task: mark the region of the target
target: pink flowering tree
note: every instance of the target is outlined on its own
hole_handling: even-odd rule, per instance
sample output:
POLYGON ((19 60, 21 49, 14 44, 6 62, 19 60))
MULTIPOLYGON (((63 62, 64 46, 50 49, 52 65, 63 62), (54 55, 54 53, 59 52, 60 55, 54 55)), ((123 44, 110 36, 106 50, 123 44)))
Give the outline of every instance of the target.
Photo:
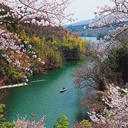
MULTIPOLYGON (((114 56, 111 60, 113 60, 113 62, 111 61, 109 65, 108 63, 105 63, 105 58, 107 62, 108 56, 108 55, 116 53, 114 50, 120 48, 123 43, 127 41, 128 41, 127 35, 128 33, 128 1, 126 0, 110 0, 113 4, 110 6, 105 5, 104 7, 98 7, 99 11, 95 13, 97 20, 98 21, 92 22, 90 23, 89 28, 91 29, 107 27, 111 28, 111 29, 106 36, 97 43, 96 42, 97 48, 98 49, 96 52, 92 50, 88 58, 91 60, 92 64, 90 67, 87 63, 82 71, 79 70, 76 74, 77 79, 76 80, 75 82, 77 83, 78 87, 85 87, 85 85, 88 85, 94 88, 98 85, 99 86, 103 87, 103 85, 105 90, 105 84, 104 80, 105 78, 110 80, 110 78, 115 77, 117 81, 118 80, 120 80, 116 78, 122 78, 118 76, 120 75, 118 74, 114 74, 118 72, 113 70, 112 69, 110 65, 113 64, 113 67, 118 65, 118 61, 114 61, 114 56), (91 56, 92 52, 93 54, 91 58, 91 56), (107 77, 110 76, 112 77, 107 77)), ((123 51, 119 54, 125 54, 126 56, 126 53, 122 53, 123 51)), ((123 74, 124 73, 120 71, 120 73, 121 73, 123 74)), ((125 55, 125 59, 127 60, 126 57, 125 55)), ((118 59, 122 60, 119 58, 118 58, 118 59)), ((125 63, 126 65, 128 64, 126 63, 125 63)))
MULTIPOLYGON (((19 82, 24 81, 28 82, 28 76, 32 74, 32 61, 39 61, 37 62, 43 65, 46 63, 40 59, 32 49, 32 46, 26 41, 21 40, 17 35, 9 32, 5 29, 2 27, 0 27, 0 66, 0 86, 4 85, 5 84, 10 84, 19 82)), ((43 116, 36 124, 36 122, 35 120, 31 121, 25 121, 25 118, 18 119, 15 123, 14 122, 16 128, 24 128, 31 127, 35 128, 39 127, 41 128, 45 128, 43 122, 46 117, 47 116, 43 116)), ((8 93, 9 89, 0 89, 0 104, 2 104, 4 100, 8 93)), ((4 117, 7 113, 7 112, 11 110, 10 108, 9 110, 4 113, 4 117)))
POLYGON ((31 121, 24 120, 26 119, 26 117, 19 119, 19 116, 16 122, 14 122, 16 128, 46 128, 45 125, 44 121, 46 117, 46 115, 44 115, 44 116, 40 118, 37 122, 35 120, 31 121))
MULTIPOLYGON (((42 26, 53 25, 51 26, 57 25, 61 25, 63 20, 67 20, 71 21, 73 20, 69 17, 73 14, 65 14, 65 10, 70 3, 70 1, 68 0, 58 0, 60 1, 54 0, 6 0, 1 0, 0 3, 0 23, 3 24, 5 23, 10 24, 18 24, 22 22, 23 23, 30 23, 38 25, 44 25, 42 26)), ((14 36, 13 33, 8 32, 2 28, 0 28, 0 50, 2 58, 4 58, 6 62, 10 64, 12 66, 21 69, 24 73, 25 74, 19 73, 19 77, 20 76, 27 81, 28 81, 27 76, 33 72, 30 68, 32 66, 31 63, 33 60, 37 60, 41 65, 45 64, 45 62, 39 58, 38 57, 35 52, 31 50, 32 46, 26 41, 21 40, 16 34, 14 36)), ((3 83, 1 82, 0 86, 3 83)))
POLYGON ((103 126, 103 127, 107 126, 109 128, 127 128, 128 126, 128 91, 127 87, 126 89, 119 88, 118 86, 114 86, 114 84, 110 84, 108 87, 108 89, 105 94, 102 98, 102 100, 106 106, 103 111, 102 113, 97 113, 94 111, 88 112, 89 116, 93 123, 95 123, 95 125, 103 126))
POLYGON ((5 22, 11 23, 13 22, 12 21, 8 21, 7 22, 6 17, 11 17, 15 18, 15 22, 12 23, 17 23, 23 22, 26 23, 32 23, 45 26, 50 25, 54 26, 55 25, 61 25, 63 20, 73 21, 72 20, 70 17, 72 14, 65 14, 65 10, 70 3, 70 1, 68 0, 10 0, 2 0, 0 3, 4 6, 1 6, 1 10, 0 11, 3 12, 3 15, 0 16, 2 18, 0 19, 1 23, 5 22), (4 14, 5 8, 3 8, 7 6, 9 11, 5 13, 4 14))
POLYGON ((90 22, 90 23, 89 27, 92 28, 107 27, 111 27, 111 30, 108 31, 108 35, 106 35, 102 40, 101 38, 98 44, 99 46, 99 51, 103 51, 104 52, 108 50, 113 42, 119 42, 123 41, 121 39, 123 33, 123 38, 127 39, 128 40, 127 36, 128 24, 127 25, 128 21, 128 1, 126 0, 111 0, 109 1, 113 3, 112 6, 105 5, 104 7, 98 7, 99 11, 98 12, 94 12, 95 16, 99 19, 95 22, 90 22), (108 42, 110 43, 107 43, 108 42))
MULTIPOLYGON (((118 47, 119 46, 118 44, 122 43, 124 41, 128 41, 127 35, 128 33, 128 1, 126 0, 111 0, 109 1, 113 3, 112 6, 105 5, 104 7, 98 7, 99 11, 97 12, 95 12, 96 18, 98 18, 96 22, 91 22, 89 26, 89 27, 93 29, 95 28, 110 27, 111 29, 105 37, 99 41, 98 46, 98 48, 99 52, 103 53, 103 57, 106 57, 107 51, 109 51, 111 48, 113 44, 115 44, 114 47, 118 47), (123 41, 122 40, 123 37, 123 41)), ((128 126, 128 89, 124 89, 117 87, 112 84, 110 84, 102 99, 102 101, 106 106, 102 112, 100 113, 96 113, 96 112, 92 110, 92 111, 88 113, 90 118, 94 124, 94 126, 100 127, 115 128, 120 128, 122 127, 127 128, 128 126)), ((104 61, 104 58, 101 58, 101 54, 97 56, 102 59, 100 60, 104 61)), ((97 66, 95 66, 95 69, 97 69, 97 66)), ((82 75, 82 77, 85 77, 85 75, 82 75)), ((102 75, 104 75, 103 72, 102 75)))
MULTIPOLYGON (((25 23, 29 24, 30 23, 38 25, 46 26, 51 25, 51 26, 60 25, 62 24, 64 20, 72 21, 73 20, 69 17, 73 14, 65 14, 65 10, 70 3, 70 1, 68 0, 0 0, 0 24, 16 24, 25 23)), ((32 51, 32 46, 26 41, 21 39, 16 35, 18 34, 11 33, 4 28, 0 26, 0 65, 2 65, 0 68, 0 74, 1 72, 4 74, 0 75, 0 86, 4 85, 9 83, 12 84, 12 80, 11 82, 7 82, 10 76, 12 78, 14 83, 20 82, 22 81, 16 81, 19 80, 28 81, 28 76, 33 73, 32 72, 32 68, 31 70, 33 60, 39 61, 38 62, 43 65, 45 64, 45 61, 40 58, 36 55, 35 51, 32 51), (3 78, 1 77, 6 76, 3 78), (2 71, 1 69, 2 66, 2 71)), ((15 127, 20 128, 26 128, 30 127, 35 128, 39 127, 41 128, 45 128, 44 124, 42 124, 46 116, 43 116, 37 123, 34 121, 25 121, 25 118, 19 119, 15 122, 15 127)), ((7 94, 7 91, 1 90, 2 94, 0 100, 1 103, 3 99, 7 94)))
MULTIPOLYGON (((15 76, 18 76, 18 79, 21 79, 25 81, 28 81, 27 76, 28 76, 33 73, 32 72, 31 67, 32 61, 36 60, 43 65, 45 62, 40 59, 32 49, 32 46, 26 41, 22 41, 21 38, 20 40, 16 34, 14 36, 14 34, 7 31, 6 29, 0 28, 0 49, 1 61, 1 65, 2 63, 4 64, 3 66, 7 65, 9 68, 10 66, 16 70, 16 72, 11 71, 10 73, 5 70, 7 69, 4 69, 7 77, 3 78, 6 80, 2 81, 1 81, 0 85, 9 79, 7 78, 12 76, 10 75, 13 74, 12 78, 16 79, 15 76)), ((17 82, 14 79, 15 83, 17 82)))
MULTIPOLYGON (((0 31, 1 36, 0 37, 0 45, 1 57, 2 55, 1 61, 2 59, 4 64, 4 62, 12 66, 13 67, 25 70, 25 68, 28 68, 29 67, 29 63, 27 63, 27 58, 23 50, 24 50, 24 46, 25 45, 21 44, 21 40, 20 39, 19 40, 17 36, 12 34, 13 33, 10 33, 6 30, 1 28, 0 31), (25 65, 21 63, 22 60, 26 62, 25 65), (22 59, 19 58, 23 57, 22 58, 22 59), (24 57, 25 59, 25 60, 23 59, 24 57)), ((20 73, 19 71, 19 75, 23 77, 24 77, 24 74, 20 74, 20 73)), ((7 76, 9 76, 8 71, 6 75, 7 76)))

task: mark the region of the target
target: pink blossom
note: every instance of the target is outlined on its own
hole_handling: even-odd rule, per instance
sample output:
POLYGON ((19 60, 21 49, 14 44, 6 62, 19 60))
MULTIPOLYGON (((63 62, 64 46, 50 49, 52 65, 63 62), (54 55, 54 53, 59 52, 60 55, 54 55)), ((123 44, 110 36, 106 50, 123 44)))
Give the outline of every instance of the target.
POLYGON ((113 124, 114 128, 120 127, 120 128, 122 127, 127 128, 128 126, 128 117, 127 119, 128 115, 128 89, 126 88, 127 89, 122 89, 117 86, 115 88, 114 84, 111 84, 108 86, 108 90, 107 95, 104 95, 102 100, 103 100, 104 103, 112 109, 105 108, 103 112, 99 114, 98 115, 95 111, 94 113, 93 111, 88 113, 90 117, 90 119, 94 122, 98 124, 110 125, 113 124), (122 98, 121 95, 121 89, 124 93, 125 91, 125 94, 122 98))
POLYGON ((38 58, 38 61, 41 61, 41 58, 38 58))
MULTIPOLYGON (((60 1, 52 0, 10 0, 5 0, 2 2, 0 2, 1 3, 4 5, 9 7, 11 11, 1 17, 6 17, 10 16, 10 15, 16 19, 17 19, 18 22, 30 23, 30 21, 35 24, 42 25, 60 25, 64 19, 69 21, 73 21, 72 20, 70 17, 72 16, 72 12, 71 14, 65 14, 65 10, 70 3, 71 3, 70 0, 58 0, 60 1), (39 19, 41 20, 38 20, 39 19)), ((2 8, 1 10, 3 10, 2 8)))
POLYGON ((32 46, 30 45, 27 46, 30 48, 32 48, 32 46))
POLYGON ((44 60, 43 62, 42 60, 42 64, 45 64, 44 60))
POLYGON ((37 55, 33 55, 34 58, 37 58, 37 55))

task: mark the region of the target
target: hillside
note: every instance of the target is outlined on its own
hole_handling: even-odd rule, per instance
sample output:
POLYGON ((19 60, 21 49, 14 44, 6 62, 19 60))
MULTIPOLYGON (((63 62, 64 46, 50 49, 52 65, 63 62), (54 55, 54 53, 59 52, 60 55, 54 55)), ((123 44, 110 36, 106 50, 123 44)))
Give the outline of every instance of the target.
POLYGON ((68 25, 64 25, 64 27, 73 26, 86 25, 87 25, 91 22, 90 21, 96 22, 95 21, 99 20, 96 18, 93 19, 85 20, 73 23, 68 25))
POLYGON ((86 20, 78 22, 68 25, 64 25, 65 29, 66 28, 73 33, 78 36, 84 36, 93 37, 97 37, 99 39, 101 37, 102 37, 107 34, 107 32, 110 28, 107 27, 103 28, 89 29, 88 30, 89 26, 88 28, 90 21, 96 22, 95 21, 99 20, 95 18, 96 19, 86 20), (85 31, 84 27, 85 25, 87 29, 85 31))
MULTIPOLYGON (((7 13, 8 11, 8 7, 4 6, 2 7, 4 8, 0 13, 0 15, 4 17, 2 19, 3 21, 0 26, 0 63, 0 86, 5 85, 13 84, 22 82, 27 81, 29 77, 33 74, 39 73, 43 73, 50 69, 61 68, 64 61, 81 59, 80 58, 82 53, 83 52, 86 41, 82 41, 82 40, 74 36, 69 32, 67 30, 60 26, 54 26, 54 27, 50 25, 46 26, 39 26, 38 24, 32 23, 16 22, 17 20, 18 19, 11 16, 7 16, 6 19, 3 15, 7 13)), ((1 3, 0 6, 2 6, 1 3)))

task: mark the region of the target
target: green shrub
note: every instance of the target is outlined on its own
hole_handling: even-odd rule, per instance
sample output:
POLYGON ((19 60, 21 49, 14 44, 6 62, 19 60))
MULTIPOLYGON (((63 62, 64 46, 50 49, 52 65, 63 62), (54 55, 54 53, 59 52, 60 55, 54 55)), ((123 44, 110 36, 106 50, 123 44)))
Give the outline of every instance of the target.
POLYGON ((14 128, 14 123, 12 122, 6 122, 5 114, 6 115, 5 113, 7 112, 4 112, 5 107, 6 108, 5 104, 0 104, 0 128, 14 128))
POLYGON ((57 118, 57 122, 54 124, 53 128, 69 128, 69 124, 68 120, 70 120, 64 115, 61 116, 57 118))

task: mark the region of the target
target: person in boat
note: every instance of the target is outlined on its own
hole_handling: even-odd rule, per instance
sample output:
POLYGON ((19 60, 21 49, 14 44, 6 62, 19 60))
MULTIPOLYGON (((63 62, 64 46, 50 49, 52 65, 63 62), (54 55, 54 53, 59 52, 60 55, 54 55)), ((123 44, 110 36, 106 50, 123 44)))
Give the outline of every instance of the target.
POLYGON ((66 88, 63 88, 59 91, 62 92, 66 91, 66 88))

